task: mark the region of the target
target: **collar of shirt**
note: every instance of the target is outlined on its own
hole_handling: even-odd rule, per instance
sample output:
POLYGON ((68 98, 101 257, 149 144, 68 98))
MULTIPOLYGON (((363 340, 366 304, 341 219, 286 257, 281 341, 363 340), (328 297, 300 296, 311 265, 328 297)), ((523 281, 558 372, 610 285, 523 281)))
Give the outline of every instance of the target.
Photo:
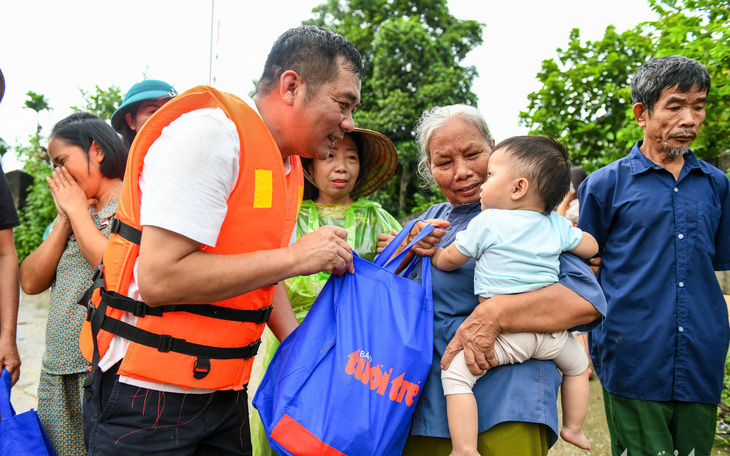
MULTIPOLYGON (((640 148, 644 141, 637 141, 633 147, 628 157, 631 173, 632 175, 636 175, 646 171, 649 169, 660 170, 665 169, 653 162, 642 153, 640 148)), ((700 169, 704 174, 709 174, 709 170, 706 163, 699 161, 690 149, 684 156, 685 161, 682 172, 684 174, 694 169, 700 169)))

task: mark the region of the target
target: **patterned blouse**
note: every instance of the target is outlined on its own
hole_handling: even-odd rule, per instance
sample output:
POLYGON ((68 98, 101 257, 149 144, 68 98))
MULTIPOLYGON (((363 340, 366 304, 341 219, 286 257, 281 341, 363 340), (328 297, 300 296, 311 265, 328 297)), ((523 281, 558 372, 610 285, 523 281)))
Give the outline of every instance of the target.
MULTIPOLYGON (((56 375, 72 374, 86 372, 89 364, 83 356, 79 347, 79 334, 86 315, 86 308, 76 303, 92 283, 92 277, 96 264, 92 267, 81 253, 75 235, 71 234, 57 266, 55 278, 51 286, 48 317, 45 338, 45 350, 42 360, 42 368, 44 372, 56 375)), ((92 220, 104 236, 108 238, 110 234, 109 220, 117 211, 118 197, 104 206, 98 214, 92 214, 92 220)), ((54 228, 58 219, 53 222, 54 228)))

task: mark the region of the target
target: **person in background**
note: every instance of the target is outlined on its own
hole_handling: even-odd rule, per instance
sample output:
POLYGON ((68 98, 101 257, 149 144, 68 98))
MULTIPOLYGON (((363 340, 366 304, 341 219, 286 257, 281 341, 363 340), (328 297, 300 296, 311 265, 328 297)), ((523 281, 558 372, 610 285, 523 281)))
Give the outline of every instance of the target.
MULTIPOLYGON (((579 213, 579 202, 577 196, 577 190, 588 175, 582 166, 576 166, 571 168, 571 180, 570 189, 555 211, 569 220, 576 226, 578 221, 579 213)), ((574 336, 583 347, 586 354, 589 358, 589 362, 588 373, 589 379, 593 379, 593 367, 590 361, 589 342, 590 333, 586 332, 574 332, 574 336)), ((598 258, 592 258, 587 260, 588 264, 595 273, 600 263, 598 258)))
POLYGON ((576 166, 571 168, 571 178, 570 189, 556 209, 556 212, 571 221, 575 225, 577 224, 579 213, 579 203, 577 197, 577 190, 582 182, 587 177, 587 173, 582 166, 576 166))
MULTIPOLYGON (((553 362, 533 359, 492 369, 498 365, 492 346, 500 332, 554 332, 589 323, 595 324, 605 306, 605 301, 593 274, 577 256, 563 253, 560 257, 559 282, 534 291, 513 295, 496 296, 481 305, 473 292, 475 261, 471 259, 453 272, 444 272, 432 267, 434 311, 434 354, 433 363, 414 413, 412 429, 403 454, 409 456, 449 455, 452 449, 446 415, 446 402, 441 381, 442 368, 446 369, 455 355, 462 350, 472 374, 478 375, 489 369, 476 383, 473 390, 479 410, 478 451, 486 455, 546 455, 549 448, 557 440, 558 430, 557 398, 561 377, 553 362)), ((431 207, 421 216, 438 229, 415 248, 418 255, 432 255, 437 247, 447 247, 481 210, 480 188, 487 178, 489 161, 494 143, 486 123, 476 108, 464 105, 452 105, 433 108, 424 112, 416 127, 417 143, 421 152, 420 171, 428 183, 437 185, 448 201, 431 207)), ((405 241, 410 241, 426 224, 418 222, 405 241)), ((381 243, 388 243, 390 236, 381 234, 381 243)), ((414 278, 420 276, 420 268, 416 264, 414 278)))
POLYGON ((106 122, 90 113, 74 113, 58 122, 52 130, 48 146, 48 155, 55 169, 47 180, 58 213, 48 237, 21 263, 20 279, 23 292, 33 295, 51 288, 43 358, 38 393, 38 415, 56 454, 60 456, 85 454, 82 430, 82 387, 88 372, 88 363, 79 350, 78 339, 86 311, 76 303, 91 284, 94 269, 101 261, 110 231, 110 221, 116 210, 127 158, 127 150, 118 136, 106 122))
MULTIPOLYGON (((343 227, 348 231, 348 243, 361 258, 371 261, 375 258, 378 236, 382 233, 390 233, 394 230, 398 231, 402 228, 395 218, 382 208, 380 204, 366 198, 387 183, 394 173, 397 165, 397 152, 391 141, 383 135, 374 131, 356 128, 353 132, 346 134, 343 139, 337 142, 326 159, 302 159, 305 179, 304 197, 297 221, 297 239, 320 226, 331 225, 343 227)), ((291 303, 299 320, 303 319, 330 275, 329 270, 314 276, 298 276, 285 281, 291 303)))
POLYGON ((714 441, 717 409, 723 387, 724 369, 730 335, 727 306, 714 271, 730 269, 730 181, 720 170, 697 158, 689 148, 703 123, 711 81, 706 68, 696 60, 674 55, 657 58, 646 63, 630 78, 634 117, 645 134, 633 147, 628 156, 592 173, 579 188, 580 214, 578 227, 594 235, 599 244, 601 261, 598 278, 609 304, 605 322, 591 333, 591 351, 594 367, 604 389, 604 402, 613 455, 681 454, 709 455, 714 441))
POLYGON ((18 276, 18 258, 14 243, 13 228, 20 224, 11 193, 4 173, 0 163, 0 369, 5 368, 10 373, 13 385, 19 380, 21 362, 16 343, 17 322, 19 299, 18 276))
MULTIPOLYGON (((375 258, 379 234, 401 230, 401 225, 378 203, 366 198, 380 188, 394 175, 397 164, 397 152, 391 141, 382 134, 369 130, 355 128, 334 145, 326 158, 302 159, 305 178, 304 197, 297 219, 296 236, 300 238, 322 226, 329 225, 341 227, 347 230, 347 242, 360 257, 369 261, 375 258)), ((299 322, 303 320, 331 274, 330 270, 315 274, 290 278, 285 281, 290 302, 299 322)), ((273 455, 257 412, 252 408, 251 430, 254 456, 273 455)), ((260 374, 250 384, 252 396, 280 343, 268 330, 264 340, 264 349, 254 366, 261 365, 260 374)))
POLYGON ((129 148, 142 125, 162 106, 178 94, 174 87, 167 83, 159 80, 147 79, 133 85, 127 92, 122 103, 112 116, 111 123, 115 130, 121 134, 125 145, 129 148))

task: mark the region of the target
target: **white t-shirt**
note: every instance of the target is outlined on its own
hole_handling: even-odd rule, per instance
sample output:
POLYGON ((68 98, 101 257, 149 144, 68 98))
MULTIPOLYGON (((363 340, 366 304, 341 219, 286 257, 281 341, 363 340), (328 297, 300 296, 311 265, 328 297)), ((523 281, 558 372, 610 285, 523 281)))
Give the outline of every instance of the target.
MULTIPOLYGON (((227 202, 237 182, 239 169, 240 141, 235 125, 220 108, 205 108, 184 114, 163 129, 160 136, 151 146, 145 158, 139 181, 141 206, 140 211, 140 222, 142 226, 156 226, 182 235, 202 244, 214 247, 227 212, 227 202)), ((113 366, 124 357, 129 341, 115 335, 107 352, 98 365, 103 372, 113 366)), ((151 389, 177 393, 208 393, 213 390, 183 388, 176 385, 153 383, 120 376, 120 382, 151 389)), ((141 300, 138 288, 138 264, 135 263, 127 295, 136 300, 141 300)), ((137 318, 126 312, 120 320, 135 325, 137 318)), ((255 104, 250 98, 244 100, 255 110, 255 104)), ((287 174, 291 168, 289 160, 284 161, 287 174)))

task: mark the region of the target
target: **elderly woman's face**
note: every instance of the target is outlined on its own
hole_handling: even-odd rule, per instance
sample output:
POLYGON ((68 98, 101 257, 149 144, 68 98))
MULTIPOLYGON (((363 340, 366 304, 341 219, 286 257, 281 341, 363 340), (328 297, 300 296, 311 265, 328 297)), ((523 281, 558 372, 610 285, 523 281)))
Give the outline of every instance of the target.
POLYGON ((428 148, 430 155, 429 167, 439 188, 451 204, 458 205, 474 202, 480 200, 480 187, 486 178, 491 146, 480 133, 477 127, 470 122, 459 119, 453 119, 445 125, 434 132, 428 143, 428 148))

